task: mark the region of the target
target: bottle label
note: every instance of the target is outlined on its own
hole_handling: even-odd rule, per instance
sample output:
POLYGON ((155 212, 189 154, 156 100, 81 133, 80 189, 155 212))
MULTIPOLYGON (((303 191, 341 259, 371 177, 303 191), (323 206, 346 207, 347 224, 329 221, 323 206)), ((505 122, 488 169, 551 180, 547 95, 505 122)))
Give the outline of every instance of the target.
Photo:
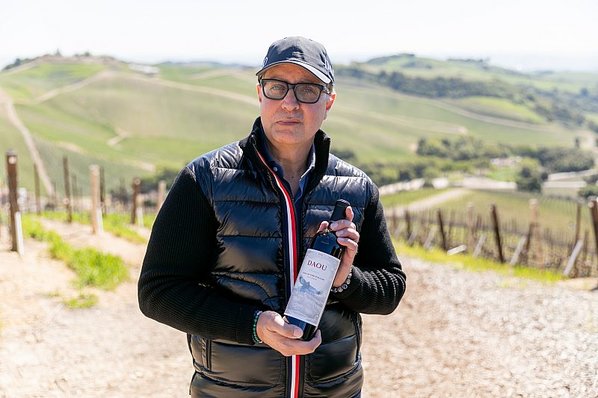
POLYGON ((284 314, 313 325, 317 327, 322 315, 337 271, 340 263, 339 259, 335 257, 313 249, 308 249, 304 259, 284 314))

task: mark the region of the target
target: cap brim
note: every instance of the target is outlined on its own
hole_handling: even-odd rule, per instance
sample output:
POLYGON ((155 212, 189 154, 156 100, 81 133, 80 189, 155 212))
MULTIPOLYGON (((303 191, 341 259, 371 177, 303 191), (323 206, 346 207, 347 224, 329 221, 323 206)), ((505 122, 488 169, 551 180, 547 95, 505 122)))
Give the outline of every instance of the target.
POLYGON ((283 61, 275 62, 259 70, 255 75, 261 75, 267 70, 274 66, 282 64, 287 63, 295 64, 302 67, 310 72, 325 84, 331 84, 331 79, 317 69, 310 65, 303 62, 291 60, 285 60, 283 61))

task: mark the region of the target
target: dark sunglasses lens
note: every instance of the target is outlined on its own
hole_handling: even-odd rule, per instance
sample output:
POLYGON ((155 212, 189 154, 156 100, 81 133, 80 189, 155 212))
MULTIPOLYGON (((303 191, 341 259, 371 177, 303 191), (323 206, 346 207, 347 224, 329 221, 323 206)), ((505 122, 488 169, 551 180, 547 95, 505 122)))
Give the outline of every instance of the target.
POLYGON ((322 90, 321 86, 313 84, 304 83, 296 84, 294 92, 296 96, 299 101, 307 103, 313 103, 317 102, 320 96, 322 90))
POLYGON ((279 100, 283 99, 286 95, 288 91, 289 87, 286 83, 273 80, 263 80, 262 83, 263 91, 266 97, 270 99, 279 100))

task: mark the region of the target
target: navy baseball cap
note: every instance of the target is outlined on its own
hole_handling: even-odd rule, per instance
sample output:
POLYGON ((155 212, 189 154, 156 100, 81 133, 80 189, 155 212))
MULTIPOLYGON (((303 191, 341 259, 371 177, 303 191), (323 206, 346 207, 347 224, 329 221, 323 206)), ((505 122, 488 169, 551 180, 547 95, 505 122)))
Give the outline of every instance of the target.
POLYGON ((284 63, 290 63, 298 65, 306 69, 313 74, 325 84, 334 84, 334 72, 325 47, 321 44, 313 40, 298 36, 293 37, 286 37, 273 43, 269 48, 261 69, 255 74, 260 76, 268 69, 276 65, 284 63))

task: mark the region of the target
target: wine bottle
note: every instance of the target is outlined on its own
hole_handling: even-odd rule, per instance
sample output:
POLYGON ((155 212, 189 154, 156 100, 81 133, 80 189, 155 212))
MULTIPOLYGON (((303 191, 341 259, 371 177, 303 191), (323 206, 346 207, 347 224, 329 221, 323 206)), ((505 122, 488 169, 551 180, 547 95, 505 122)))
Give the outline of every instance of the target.
MULTIPOLYGON (((334 232, 327 228, 319 233, 314 237, 304 258, 284 313, 288 322, 301 328, 303 332, 301 340, 311 340, 315 334, 325 307, 328 297, 340 263, 340 259, 344 251, 344 246, 340 245, 334 232)), ((331 223, 345 218, 345 210, 350 204, 346 200, 338 199, 329 222, 331 223)))

